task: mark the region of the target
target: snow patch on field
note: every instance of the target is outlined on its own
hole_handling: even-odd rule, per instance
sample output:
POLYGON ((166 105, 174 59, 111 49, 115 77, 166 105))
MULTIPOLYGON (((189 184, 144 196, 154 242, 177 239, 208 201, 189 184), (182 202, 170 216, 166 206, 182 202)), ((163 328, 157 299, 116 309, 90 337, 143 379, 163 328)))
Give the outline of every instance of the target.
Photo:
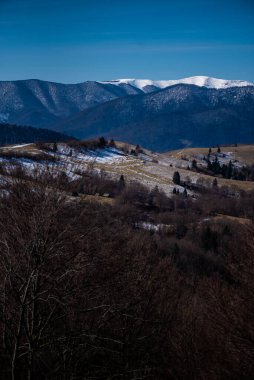
POLYGON ((23 144, 15 145, 5 146, 4 149, 13 149, 25 147, 31 145, 31 143, 26 143, 28 144, 23 144))

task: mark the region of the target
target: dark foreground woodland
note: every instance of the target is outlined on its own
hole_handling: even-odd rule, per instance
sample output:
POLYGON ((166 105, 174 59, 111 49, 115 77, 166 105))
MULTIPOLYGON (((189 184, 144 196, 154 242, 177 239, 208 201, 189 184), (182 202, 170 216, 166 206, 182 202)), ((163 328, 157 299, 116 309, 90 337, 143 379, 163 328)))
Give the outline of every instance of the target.
POLYGON ((224 190, 201 194, 196 201, 179 194, 170 199, 156 189, 151 192, 139 185, 126 185, 123 180, 117 182, 86 176, 81 181, 71 181, 63 175, 53 176, 48 171, 30 176, 17 166, 12 172, 4 170, 1 182, 0 225, 0 379, 70 380, 99 379, 103 380, 124 379, 190 380, 253 379, 254 367, 254 194, 241 193, 237 198, 229 197, 224 190), (107 192, 114 195, 112 204, 85 200, 90 188, 91 192, 107 192), (136 226, 143 221, 168 226, 157 231, 148 231, 136 226))

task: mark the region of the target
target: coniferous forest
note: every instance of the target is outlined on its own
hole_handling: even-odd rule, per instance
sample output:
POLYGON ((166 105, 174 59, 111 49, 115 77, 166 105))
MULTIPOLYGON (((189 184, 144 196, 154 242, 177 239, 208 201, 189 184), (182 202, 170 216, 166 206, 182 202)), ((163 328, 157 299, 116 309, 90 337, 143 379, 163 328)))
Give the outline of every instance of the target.
POLYGON ((28 126, 19 126, 11 124, 0 123, 0 145, 15 144, 27 143, 31 143, 39 141, 67 141, 70 137, 60 133, 47 129, 30 127, 28 126))

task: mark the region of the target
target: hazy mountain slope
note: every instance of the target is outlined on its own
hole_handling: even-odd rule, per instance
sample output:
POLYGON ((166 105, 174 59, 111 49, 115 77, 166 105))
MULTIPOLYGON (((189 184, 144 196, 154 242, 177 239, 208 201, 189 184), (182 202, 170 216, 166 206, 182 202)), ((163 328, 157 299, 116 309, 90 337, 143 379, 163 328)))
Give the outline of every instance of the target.
POLYGON ((18 81, 0 82, 0 122, 31 125, 38 127, 47 127, 58 121, 85 109, 107 101, 131 94, 137 94, 143 92, 135 88, 130 85, 116 86, 109 84, 104 85, 97 82, 86 82, 79 84, 62 84, 37 80, 25 80, 23 81, 18 81))
POLYGON ((32 143, 37 141, 54 142, 63 142, 71 139, 71 137, 51 130, 38 128, 20 126, 5 124, 0 124, 0 145, 15 144, 28 143, 32 143))
POLYGON ((211 145, 219 143, 248 142, 254 141, 254 87, 236 87, 218 90, 190 85, 177 85, 158 92, 142 95, 127 97, 108 102, 94 108, 86 110, 56 126, 58 130, 71 133, 80 138, 85 138, 102 135, 141 144, 148 148, 160 151, 180 147, 190 144, 194 146, 203 145, 211 145))

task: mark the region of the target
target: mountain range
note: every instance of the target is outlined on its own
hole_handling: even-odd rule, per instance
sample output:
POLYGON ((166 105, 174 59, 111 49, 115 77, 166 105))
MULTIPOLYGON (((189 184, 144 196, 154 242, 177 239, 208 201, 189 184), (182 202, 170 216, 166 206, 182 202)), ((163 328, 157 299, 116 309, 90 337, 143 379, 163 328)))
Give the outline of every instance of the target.
POLYGON ((197 146, 241 142, 254 142, 254 84, 246 81, 234 81, 198 76, 178 80, 160 81, 133 79, 123 79, 102 82, 90 81, 78 84, 64 84, 34 80, 0 82, 0 122, 4 122, 48 128, 80 138, 90 138, 100 135, 142 145, 148 148, 160 151, 187 146, 197 146))

